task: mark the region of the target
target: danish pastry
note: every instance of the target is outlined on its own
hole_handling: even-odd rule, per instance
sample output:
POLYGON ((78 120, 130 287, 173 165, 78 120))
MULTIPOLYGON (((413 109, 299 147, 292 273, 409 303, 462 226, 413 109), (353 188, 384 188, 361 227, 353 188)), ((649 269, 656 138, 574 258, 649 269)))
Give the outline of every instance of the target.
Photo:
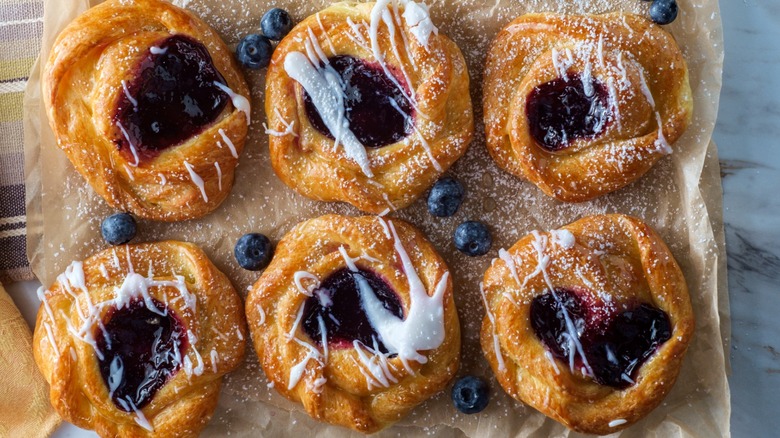
POLYGON ((244 356, 246 330, 240 298, 224 274, 217 270, 199 248, 187 243, 168 241, 164 242, 115 247, 96 254, 81 262, 73 262, 48 290, 39 289, 38 295, 42 302, 34 334, 34 356, 39 368, 50 385, 51 403, 64 419, 82 428, 93 429, 101 436, 166 437, 196 437, 205 426, 216 408, 222 377, 240 364, 244 356))
POLYGON ((513 21, 498 34, 490 49, 486 63, 483 101, 488 149, 498 165, 514 175, 528 179, 549 196, 568 202, 585 201, 621 188, 640 178, 662 157, 673 152, 672 146, 683 133, 690 121, 692 110, 692 97, 685 60, 673 37, 660 27, 641 17, 622 13, 580 16, 569 16, 546 13, 525 15, 513 21))
POLYGON ((487 314, 483 321, 480 340, 483 350, 499 382, 509 395, 528 404, 548 416, 579 432, 603 435, 615 432, 632 424, 647 414, 659 404, 674 384, 694 329, 694 319, 685 280, 670 251, 650 227, 637 219, 619 214, 587 217, 550 233, 535 232, 523 238, 507 251, 502 250, 485 274, 482 289, 487 314))
POLYGON ((247 85, 235 65, 229 50, 212 29, 190 13, 162 0, 109 0, 87 11, 66 27, 56 40, 43 73, 43 96, 50 123, 59 145, 76 169, 111 206, 147 219, 174 221, 199 217, 211 212, 226 198, 232 186, 236 164, 244 145, 250 115, 247 85))
POLYGON ((313 418, 368 433, 374 432, 398 420, 418 404, 443 389, 459 367, 460 330, 447 266, 420 232, 402 221, 386 221, 380 217, 351 218, 334 214, 300 223, 281 240, 271 264, 249 292, 246 309, 254 346, 267 377, 280 394, 301 404, 313 418))
POLYGON ((473 134, 473 119, 466 63, 458 47, 433 26, 426 5, 409 0, 384 0, 374 3, 338 3, 302 21, 283 40, 275 50, 267 75, 265 102, 272 166, 283 182, 304 196, 323 201, 345 201, 366 212, 377 213, 399 209, 410 204, 465 152, 473 134))

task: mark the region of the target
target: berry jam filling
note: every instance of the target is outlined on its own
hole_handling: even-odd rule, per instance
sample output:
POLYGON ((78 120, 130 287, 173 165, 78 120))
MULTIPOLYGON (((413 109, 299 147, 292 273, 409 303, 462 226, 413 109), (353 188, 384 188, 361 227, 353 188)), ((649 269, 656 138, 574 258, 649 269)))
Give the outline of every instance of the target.
POLYGON ((658 348, 671 337, 671 324, 665 312, 646 303, 629 310, 605 317, 603 310, 590 306, 574 292, 557 288, 554 293, 537 296, 532 302, 530 314, 532 328, 554 357, 585 371, 599 384, 621 389, 631 386, 639 368, 658 348))
POLYGON ((120 309, 112 308, 108 313, 104 322, 105 332, 99 329, 96 334, 97 348, 103 355, 103 359, 99 359, 99 366, 102 377, 116 406, 126 412, 132 412, 136 409, 140 409, 149 403, 156 393, 181 367, 181 358, 189 344, 185 329, 181 321, 159 302, 152 299, 155 309, 151 310, 146 307, 143 300, 137 299, 120 309))
POLYGON ((593 77, 583 78, 578 73, 564 78, 558 78, 534 88, 527 98, 526 111, 531 134, 540 146, 549 151, 559 151, 567 148, 574 140, 582 138, 595 138, 603 132, 609 122, 608 92, 605 86, 593 77))
MULTIPOLYGON (((330 66, 339 74, 344 89, 345 103, 345 117, 349 124, 349 128, 361 144, 367 147, 382 147, 398 142, 411 133, 413 126, 413 109, 411 104, 398 87, 386 74, 378 63, 369 63, 351 56, 339 55, 329 59, 330 66)), ((333 140, 335 138, 323 121, 309 94, 304 92, 305 113, 316 130, 333 140)), ((394 75, 396 82, 403 84, 405 94, 409 92, 403 81, 394 75)))
POLYGON ((139 64, 133 80, 124 82, 120 92, 116 110, 113 120, 116 130, 114 141, 118 148, 129 161, 134 162, 137 153, 139 160, 153 158, 167 148, 179 144, 202 131, 205 126, 213 122, 226 106, 230 97, 213 83, 227 84, 224 77, 217 71, 205 46, 187 36, 173 35, 149 50, 139 64))
POLYGON ((353 272, 346 268, 338 271, 327 277, 306 301, 304 305, 302 326, 305 333, 319 345, 322 338, 319 319, 321 319, 325 328, 328 345, 337 348, 352 348, 353 341, 357 340, 366 346, 373 348, 375 339, 380 352, 388 353, 375 330, 371 325, 363 309, 356 277, 360 276, 365 279, 385 308, 399 318, 403 318, 403 306, 396 294, 382 278, 370 271, 364 270, 353 272))

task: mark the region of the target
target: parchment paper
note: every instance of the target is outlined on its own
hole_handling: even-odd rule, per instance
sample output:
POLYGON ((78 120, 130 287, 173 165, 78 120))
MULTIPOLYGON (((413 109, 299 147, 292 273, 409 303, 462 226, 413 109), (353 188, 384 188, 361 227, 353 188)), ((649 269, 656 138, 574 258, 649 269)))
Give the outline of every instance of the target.
MULTIPOLYGON (((677 384, 660 407, 620 436, 695 437, 729 436, 730 409, 724 348, 729 332, 720 178, 716 149, 710 140, 716 117, 722 74, 722 30, 717 0, 680 0, 680 16, 669 28, 682 47, 689 66, 695 105, 693 122, 671 156, 663 160, 640 181, 620 191, 584 204, 564 204, 550 199, 533 186, 499 170, 487 155, 481 121, 481 74, 488 45, 499 29, 513 18, 526 12, 551 11, 575 13, 599 13, 618 10, 646 14, 649 3, 637 0, 515 0, 481 1, 431 0, 430 5, 435 24, 461 47, 470 66, 477 135, 467 154, 449 171, 466 184, 466 201, 454 218, 440 219, 428 215, 423 200, 392 216, 404 218, 424 230, 449 264, 453 276, 463 335, 461 375, 470 373, 487 376, 493 389, 490 405, 481 415, 461 415, 451 406, 448 390, 420 406, 407 418, 378 435, 495 436, 577 436, 564 427, 505 395, 494 379, 478 345, 479 324, 484 314, 476 285, 493 256, 533 229, 554 229, 588 214, 618 212, 639 216, 652 224, 669 244, 688 281, 697 322, 696 333, 677 384), (450 240, 455 227, 468 218, 489 223, 495 239, 489 255, 472 259, 457 252, 450 240)), ((267 140, 262 129, 264 73, 247 71, 246 75, 252 89, 253 123, 231 196, 217 211, 204 219, 174 224, 141 222, 137 242, 169 238, 187 240, 202 246, 242 293, 260 275, 239 269, 232 256, 234 242, 246 232, 263 232, 276 241, 297 222, 329 212, 360 214, 347 205, 312 202, 294 193, 278 180, 270 167, 267 140)), ((87 185, 56 146, 40 101, 40 71, 32 72, 25 100, 29 254, 35 273, 46 286, 74 259, 81 259, 106 247, 99 233, 100 220, 113 212, 87 185)), ((349 436, 348 430, 319 423, 269 389, 251 349, 244 366, 226 379, 219 407, 205 436, 349 436)), ((189 8, 209 22, 231 46, 247 33, 256 31, 261 15, 272 6, 284 7, 299 20, 327 5, 327 1, 179 0, 179 5, 189 8)), ((58 32, 89 5, 90 0, 46 0, 41 59, 45 59, 58 32)))

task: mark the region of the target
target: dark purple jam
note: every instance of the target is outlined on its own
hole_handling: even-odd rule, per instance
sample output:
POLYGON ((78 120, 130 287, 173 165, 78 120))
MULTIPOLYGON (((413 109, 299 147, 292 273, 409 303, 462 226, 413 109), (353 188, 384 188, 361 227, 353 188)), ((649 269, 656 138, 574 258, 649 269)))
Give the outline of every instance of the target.
MULTIPOLYGON (((349 128, 365 147, 383 147, 400 141, 413 131, 413 106, 404 95, 409 93, 408 87, 398 75, 393 75, 396 81, 404 87, 404 94, 386 74, 378 63, 369 63, 351 56, 339 55, 329 59, 330 66, 339 74, 344 86, 346 118, 349 123, 349 128)), ((314 127, 325 136, 334 139, 333 135, 323 121, 309 94, 304 91, 304 98, 306 114, 314 127)))
POLYGON ((149 310, 145 305, 143 300, 137 299, 121 309, 114 308, 109 310, 104 320, 105 332, 98 328, 95 335, 98 349, 103 355, 103 359, 99 361, 100 372, 116 406, 127 412, 132 412, 134 407, 139 410, 149 403, 156 393, 181 367, 181 361, 189 344, 185 329, 181 321, 160 302, 153 300, 156 311, 149 310))
POLYGON ((526 109, 531 135, 541 147, 549 151, 559 151, 568 147, 574 140, 582 138, 595 138, 601 134, 609 123, 608 91, 604 85, 593 77, 584 78, 577 74, 562 78, 558 78, 534 88, 527 98, 526 109))
POLYGON ((584 368, 585 363, 580 351, 570 340, 573 334, 577 337, 591 370, 593 379, 600 384, 620 389, 626 388, 632 385, 638 369, 659 347, 671 337, 671 324, 665 312, 647 304, 642 304, 632 309, 605 318, 598 316, 604 314, 603 309, 596 309, 585 302, 574 292, 557 288, 555 292, 537 296, 532 302, 530 315, 532 327, 534 331, 554 357, 568 363, 573 356, 576 369, 584 368))
POLYGON ((167 148, 177 145, 197 134, 216 119, 228 103, 230 97, 213 83, 227 84, 224 77, 217 71, 205 46, 189 37, 182 35, 174 35, 158 43, 155 53, 148 51, 137 67, 134 78, 125 82, 121 89, 113 121, 116 128, 114 142, 131 164, 135 159, 131 149, 131 144, 135 149, 140 161, 154 157, 167 148))
POLYGON ((338 271, 326 278, 305 303, 303 313, 303 331, 319 345, 322 339, 318 315, 322 317, 326 331, 326 338, 329 346, 337 348, 352 348, 354 339, 373 349, 375 339, 381 352, 388 353, 377 333, 368 320, 362 306, 356 277, 360 276, 366 280, 385 308, 399 318, 403 318, 403 308, 398 296, 382 278, 370 271, 364 270, 353 272, 346 268, 338 271))

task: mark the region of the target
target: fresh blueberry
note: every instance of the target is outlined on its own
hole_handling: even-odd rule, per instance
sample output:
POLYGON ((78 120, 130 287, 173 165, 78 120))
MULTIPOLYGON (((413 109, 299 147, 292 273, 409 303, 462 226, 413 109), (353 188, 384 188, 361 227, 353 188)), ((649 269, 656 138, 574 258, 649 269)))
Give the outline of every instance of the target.
POLYGON ((492 244, 492 240, 489 229, 484 223, 475 221, 467 221, 460 224, 456 229, 454 236, 454 244, 458 250, 470 256, 480 256, 486 254, 490 249, 492 244))
POLYGON ((236 48, 236 56, 239 62, 246 67, 252 69, 259 69, 267 67, 269 65, 273 51, 273 47, 269 39, 264 36, 256 34, 249 34, 242 39, 238 44, 236 48))
POLYGON ((465 192, 461 183, 455 179, 448 176, 437 181, 431 190, 428 199, 428 209, 431 214, 438 217, 449 217, 455 214, 462 202, 465 192))
POLYGON ((457 409, 466 414, 474 414, 480 412, 485 409, 489 402, 489 388, 485 381, 475 376, 465 376, 457 381, 452 388, 451 396, 454 404, 457 409))
POLYGON ((268 11, 261 19, 261 30, 265 36, 272 40, 280 40, 291 31, 294 25, 292 18, 287 11, 279 8, 275 8, 268 11))
POLYGON ((127 243, 135 237, 137 229, 135 219, 128 213, 117 213, 104 219, 101 225, 101 232, 104 239, 111 245, 119 245, 127 243))
POLYGON ((676 0, 654 0, 649 11, 651 20, 658 24, 663 25, 672 23, 676 18, 678 14, 678 6, 676 0))
POLYGON ((271 242, 266 236, 256 233, 250 233, 241 237, 236 244, 234 251, 235 256, 238 263, 241 267, 248 270, 257 271, 266 267, 270 262, 273 254, 271 242))

